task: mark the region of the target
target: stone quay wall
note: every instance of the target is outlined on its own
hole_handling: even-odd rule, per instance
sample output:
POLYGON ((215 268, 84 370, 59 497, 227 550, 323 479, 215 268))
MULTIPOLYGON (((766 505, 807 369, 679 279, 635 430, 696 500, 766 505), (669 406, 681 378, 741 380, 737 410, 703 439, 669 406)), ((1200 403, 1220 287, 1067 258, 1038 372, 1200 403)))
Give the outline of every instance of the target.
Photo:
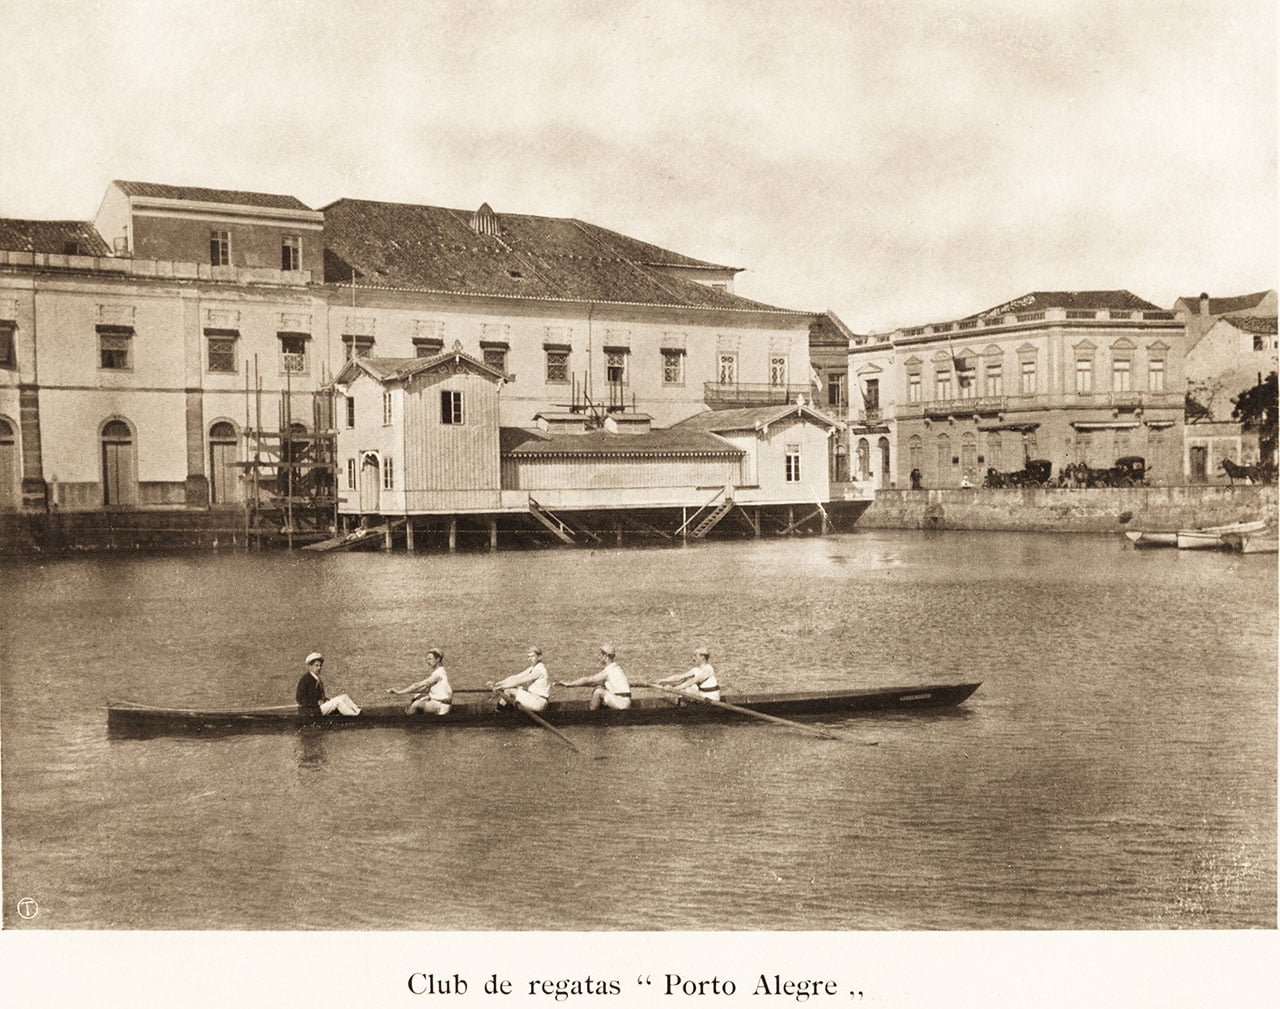
POLYGON ((1277 487, 1238 485, 1078 489, 1058 488, 994 489, 878 490, 874 502, 859 519, 858 527, 886 529, 946 529, 1104 533, 1133 529, 1169 530, 1219 525, 1262 518, 1274 520, 1277 514, 1277 487))

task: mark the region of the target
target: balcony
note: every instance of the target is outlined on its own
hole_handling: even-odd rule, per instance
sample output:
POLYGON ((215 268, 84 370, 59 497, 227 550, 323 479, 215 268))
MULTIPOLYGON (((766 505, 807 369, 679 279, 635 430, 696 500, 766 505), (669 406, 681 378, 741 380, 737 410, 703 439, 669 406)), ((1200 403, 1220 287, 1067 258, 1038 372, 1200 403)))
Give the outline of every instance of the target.
POLYGON ((893 415, 897 420, 917 419, 924 417, 936 419, 1059 409, 1107 409, 1115 411, 1147 409, 1182 409, 1184 402, 1182 394, 1168 392, 1115 392, 1042 394, 934 400, 896 405, 893 409, 893 415))
POLYGON ((816 388, 810 384, 724 383, 709 383, 704 383, 704 402, 713 409, 719 409, 793 403, 801 396, 812 405, 816 399, 816 388))

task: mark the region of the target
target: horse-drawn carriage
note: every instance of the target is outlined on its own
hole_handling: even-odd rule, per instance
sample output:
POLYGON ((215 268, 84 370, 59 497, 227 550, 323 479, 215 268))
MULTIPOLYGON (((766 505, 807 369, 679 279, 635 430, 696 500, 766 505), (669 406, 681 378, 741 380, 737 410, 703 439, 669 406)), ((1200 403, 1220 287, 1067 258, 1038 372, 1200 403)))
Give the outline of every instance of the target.
POLYGON ((1093 468, 1082 462, 1069 464, 1061 470, 1061 485, 1066 487, 1083 488, 1144 486, 1146 482, 1146 469, 1145 458, 1138 456, 1126 456, 1118 459, 1111 468, 1093 468))
POLYGON ((1039 487, 1048 484, 1052 469, 1052 461, 1045 459, 1027 460, 1023 470, 1004 473, 988 467, 983 486, 987 488, 1014 488, 1039 487))
POLYGON ((1272 484, 1276 482, 1277 476, 1277 469, 1274 463, 1268 462, 1261 462, 1245 465, 1238 464, 1230 459, 1224 459, 1220 464, 1220 468, 1224 470, 1232 486, 1238 480, 1245 480, 1250 484, 1272 484))

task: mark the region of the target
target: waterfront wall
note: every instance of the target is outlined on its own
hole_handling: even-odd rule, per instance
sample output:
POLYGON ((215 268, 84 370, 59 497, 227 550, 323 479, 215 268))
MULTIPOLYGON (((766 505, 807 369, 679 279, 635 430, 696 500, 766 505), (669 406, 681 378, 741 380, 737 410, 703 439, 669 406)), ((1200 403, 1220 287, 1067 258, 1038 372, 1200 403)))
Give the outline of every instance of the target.
POLYGON ((1114 532, 1125 529, 1172 529, 1221 524, 1275 516, 1277 509, 1277 487, 1247 485, 1077 489, 1057 488, 999 489, 878 490, 874 502, 857 523, 864 528, 936 528, 1017 531, 1114 532))

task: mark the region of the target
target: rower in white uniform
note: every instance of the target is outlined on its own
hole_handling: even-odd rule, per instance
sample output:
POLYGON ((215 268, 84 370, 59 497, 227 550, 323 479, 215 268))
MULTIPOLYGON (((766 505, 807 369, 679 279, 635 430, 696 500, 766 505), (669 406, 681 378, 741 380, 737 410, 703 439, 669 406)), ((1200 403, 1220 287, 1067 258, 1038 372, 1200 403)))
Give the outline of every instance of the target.
POLYGON ((443 652, 437 648, 430 648, 425 655, 428 668, 428 675, 417 682, 401 689, 388 688, 388 693, 397 694, 413 693, 415 695, 405 711, 410 714, 423 713, 446 715, 451 709, 453 692, 443 663, 443 652))
POLYGON ((543 662, 541 648, 531 647, 528 652, 529 666, 524 670, 493 684, 493 689, 501 695, 500 703, 513 703, 528 710, 536 712, 542 711, 548 704, 551 683, 547 668, 543 662))
POLYGON ((700 647, 694 651, 695 665, 685 673, 673 675, 656 681, 660 685, 666 685, 690 694, 702 697, 707 700, 721 701, 720 689, 714 668, 710 663, 710 651, 704 647, 700 647))
POLYGON ((593 711, 603 706, 617 710, 625 710, 631 706, 631 694, 629 681, 617 661, 613 645, 606 644, 600 647, 600 660, 603 666, 599 672, 568 681, 557 681, 557 685, 569 687, 595 685, 588 707, 593 711))

